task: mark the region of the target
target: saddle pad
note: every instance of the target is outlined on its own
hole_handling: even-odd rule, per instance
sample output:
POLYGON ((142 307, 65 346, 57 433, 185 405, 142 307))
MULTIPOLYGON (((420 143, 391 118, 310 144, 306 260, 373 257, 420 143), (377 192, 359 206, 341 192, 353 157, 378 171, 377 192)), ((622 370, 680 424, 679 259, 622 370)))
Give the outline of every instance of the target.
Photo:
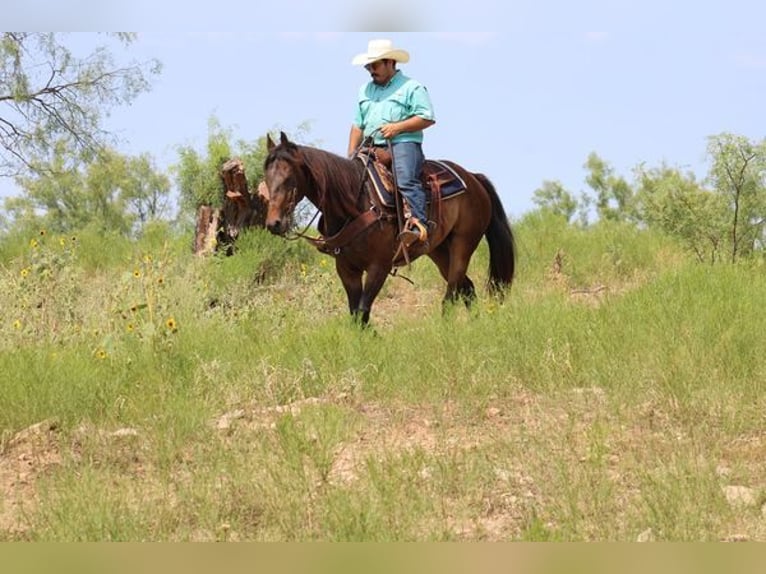
MULTIPOLYGON (((448 165, 438 160, 425 160, 421 177, 421 181, 426 191, 427 204, 430 203, 432 188, 432 178, 437 178, 442 199, 448 199, 466 191, 465 181, 448 165)), ((368 174, 375 190, 382 204, 391 208, 395 207, 393 192, 393 182, 390 170, 378 162, 370 162, 367 167, 368 174)))

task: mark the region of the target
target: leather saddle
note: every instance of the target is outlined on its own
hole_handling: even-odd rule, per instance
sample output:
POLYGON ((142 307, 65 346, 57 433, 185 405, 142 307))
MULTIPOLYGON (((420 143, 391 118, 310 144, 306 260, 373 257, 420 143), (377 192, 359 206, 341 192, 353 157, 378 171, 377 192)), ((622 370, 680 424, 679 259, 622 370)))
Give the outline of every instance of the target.
MULTIPOLYGON (((459 195, 466 191, 466 184, 451 166, 440 160, 425 159, 421 175, 421 181, 426 194, 427 205, 430 209, 432 214, 438 212, 437 207, 440 201, 459 195)), ((395 208, 393 177, 391 171, 391 154, 384 148, 374 148, 370 150, 361 150, 358 156, 365 163, 369 178, 382 205, 391 208, 395 208)), ((438 220, 437 216, 429 219, 438 220)))

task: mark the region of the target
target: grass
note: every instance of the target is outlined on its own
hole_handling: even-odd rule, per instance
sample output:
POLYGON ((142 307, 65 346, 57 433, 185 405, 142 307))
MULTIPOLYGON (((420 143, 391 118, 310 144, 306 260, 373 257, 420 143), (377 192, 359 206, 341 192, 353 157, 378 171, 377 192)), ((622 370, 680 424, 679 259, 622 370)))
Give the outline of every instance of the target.
MULTIPOLYGON (((415 285, 391 277, 373 308, 373 328, 362 331, 348 322, 345 299, 330 258, 260 232, 243 237, 236 257, 194 258, 184 243, 158 231, 134 243, 108 238, 108 253, 102 253, 93 237, 64 240, 45 234, 9 242, 14 252, 2 256, 0 302, 8 312, 0 328, 0 372, 6 373, 0 410, 0 540, 68 541, 297 540, 417 541, 436 540, 608 541, 766 539, 759 507, 764 501, 763 387, 766 375, 762 336, 766 323, 766 281, 761 264, 700 267, 672 243, 648 233, 607 225, 584 230, 532 215, 515 225, 520 254, 518 280, 504 306, 482 295, 471 312, 458 307, 446 317, 441 314, 442 285, 434 266, 423 261, 404 271, 415 285), (727 487, 747 487, 750 499, 726 500, 727 487)), ((478 286, 485 280, 487 248, 482 245, 470 270, 478 286)))

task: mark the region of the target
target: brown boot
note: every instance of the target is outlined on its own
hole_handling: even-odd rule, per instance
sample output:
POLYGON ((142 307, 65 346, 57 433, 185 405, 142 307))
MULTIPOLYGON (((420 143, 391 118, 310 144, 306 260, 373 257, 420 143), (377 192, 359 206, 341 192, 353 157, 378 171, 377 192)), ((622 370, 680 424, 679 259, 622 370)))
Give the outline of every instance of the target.
POLYGON ((426 226, 414 217, 410 217, 405 225, 405 229, 399 234, 399 240, 407 247, 409 247, 418 241, 425 243, 428 239, 428 232, 426 226))

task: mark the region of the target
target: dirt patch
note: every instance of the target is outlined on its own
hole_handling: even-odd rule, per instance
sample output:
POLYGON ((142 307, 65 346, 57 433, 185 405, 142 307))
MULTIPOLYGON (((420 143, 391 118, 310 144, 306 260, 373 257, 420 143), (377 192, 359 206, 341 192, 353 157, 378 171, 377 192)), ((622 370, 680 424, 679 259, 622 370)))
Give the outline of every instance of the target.
MULTIPOLYGON (((679 450, 692 448, 691 439, 667 402, 653 401, 617 415, 606 390, 595 387, 573 388, 552 394, 536 393, 520 386, 481 403, 447 401, 427 404, 364 401, 348 392, 304 399, 275 407, 248 403, 214 418, 209 424, 228 440, 248 442, 253 434, 274 433, 283 417, 311 420, 313 408, 344 410, 348 425, 338 443, 331 443, 329 472, 317 478, 317 493, 328 485, 351 491, 369 488, 370 465, 403 462, 408 481, 421 495, 439 499, 439 513, 425 513, 414 528, 425 540, 448 529, 451 539, 493 541, 523 539, 526 530, 557 532, 556 517, 568 512, 620 514, 640 503, 642 483, 636 477, 679 450)), ((0 531, 5 539, 26 539, 24 518, 36 510, 39 479, 76 453, 76 440, 62 449, 56 422, 44 421, 15 434, 0 450, 0 531)), ((762 483, 751 478, 763 476, 766 434, 754 433, 727 443, 722 459, 712 459, 725 493, 737 510, 737 519, 721 535, 721 539, 765 540, 762 512, 766 516, 762 483), (742 461, 756 461, 746 468, 742 461)), ((136 459, 141 431, 127 428, 108 433, 90 428, 83 433, 99 445, 97 452, 125 466, 125 478, 147 497, 147 483, 158 491, 158 504, 175 504, 173 488, 164 488, 165 483, 136 459)), ((618 524, 610 535, 646 541, 663 535, 643 525, 633 533, 630 525, 618 524)), ((597 521, 581 534, 586 538, 605 539, 597 521)), ((195 455, 191 444, 183 469, 193 468, 195 455)))
MULTIPOLYGON (((383 464, 394 459, 423 453, 423 465, 415 469, 416 479, 425 491, 446 487, 433 485, 444 478, 440 476, 439 461, 470 464, 473 454, 484 449, 490 454, 494 446, 508 441, 522 443, 520 432, 536 434, 547 432, 561 420, 562 414, 557 407, 532 392, 521 389, 500 401, 466 410, 465 404, 448 401, 436 404, 357 402, 346 396, 306 399, 278 407, 237 409, 218 418, 213 425, 223 432, 261 432, 275 429, 278 417, 286 415, 300 417, 306 407, 331 404, 353 410, 356 416, 352 436, 335 447, 327 483, 333 486, 355 488, 368 477, 370 462, 383 464)), ((448 497, 442 500, 443 514, 437 517, 423 516, 423 536, 446 525, 457 540, 504 540, 517 537, 530 507, 543 505, 541 490, 524 467, 524 458, 511 462, 506 460, 487 466, 487 478, 473 479, 488 483, 486 491, 475 495, 462 492, 453 500, 448 497), (473 505, 470 513, 466 509, 466 504, 473 505)))
POLYGON ((9 533, 12 538, 23 538, 25 529, 22 520, 24 513, 32 510, 37 503, 36 486, 38 478, 51 468, 61 463, 61 457, 58 436, 58 423, 54 420, 45 420, 20 431, 4 444, 0 450, 0 491, 2 495, 2 503, 0 507, 0 530, 9 533))

